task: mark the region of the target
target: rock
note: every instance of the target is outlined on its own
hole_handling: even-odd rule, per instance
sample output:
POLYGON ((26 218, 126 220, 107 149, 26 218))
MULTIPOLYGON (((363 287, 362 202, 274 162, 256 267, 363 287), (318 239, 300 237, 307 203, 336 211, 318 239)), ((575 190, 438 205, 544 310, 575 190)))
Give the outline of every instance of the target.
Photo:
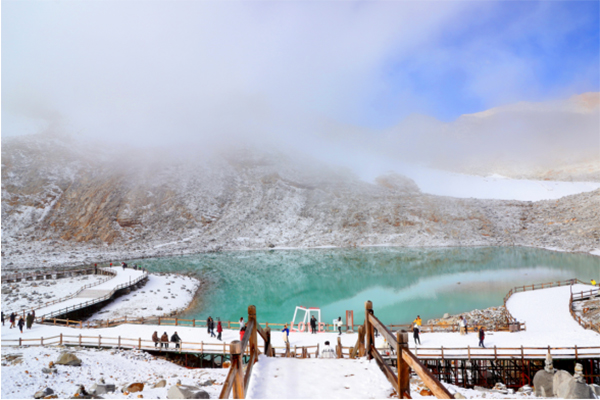
POLYGON ((71 353, 62 353, 59 358, 59 359, 54 363, 59 365, 80 366, 81 364, 81 359, 77 358, 75 354, 71 353))
POLYGON ((433 393, 427 388, 423 388, 425 389, 420 390, 419 394, 422 396, 433 396, 433 393))
POLYGON ((199 386, 203 387, 210 386, 214 385, 216 381, 217 380, 210 379, 206 381, 199 384, 199 386))
POLYGON ((161 380, 151 387, 154 388, 161 388, 166 386, 166 380, 163 379, 161 380))
MULTIPOLYGON (((567 382, 573 379, 573 378, 569 372, 562 370, 557 370, 554 376, 553 381, 553 393, 554 397, 565 398, 565 394, 567 390, 567 382)), ((534 385, 536 388, 536 396, 537 394, 537 387, 535 383, 535 378, 534 380, 534 385)), ((546 391, 547 395, 546 397, 553 397, 546 391)))
POLYGON ((42 373, 49 374, 55 374, 57 373, 57 369, 55 368, 43 368, 42 371, 42 373))
POLYGON ((465 397, 459 392, 455 392, 457 393, 453 393, 455 394, 453 395, 455 399, 465 399, 465 397))
POLYGON ((13 291, 10 288, 6 287, 1 289, 1 294, 9 294, 13 291))
POLYGON ((526 394, 528 395, 532 393, 533 391, 532 387, 528 385, 525 385, 523 386, 517 390, 517 392, 526 394))
POLYGON ((135 392, 139 392, 143 391, 144 387, 144 383, 140 383, 136 382, 137 383, 133 383, 126 385, 127 386, 123 387, 122 392, 127 392, 131 393, 135 392))
POLYGON ((160 311, 164 309, 163 308, 159 306, 159 308, 158 306, 156 310, 160 311))
POLYGON ((53 389, 49 388, 45 388, 44 390, 41 390, 35 393, 33 397, 35 398, 33 399, 40 399, 54 394, 54 393, 53 389))
POLYGON ((167 395, 167 399, 209 399, 210 397, 207 392, 199 388, 194 386, 180 385, 178 386, 176 385, 171 387, 168 391, 167 395))
POLYGON ((116 391, 116 386, 113 384, 104 384, 100 383, 102 384, 95 384, 91 387, 90 392, 95 393, 93 394, 99 395, 111 393, 116 391))
POLYGON ((595 392, 596 396, 600 398, 600 386, 595 384, 589 384, 590 388, 595 392))
POLYGON ((544 370, 540 370, 534 375, 533 384, 535 391, 535 395, 538 397, 553 397, 553 384, 554 374, 548 372, 544 370))
POLYGON ((595 393, 593 389, 588 385, 586 383, 580 382, 574 378, 570 378, 570 379, 563 381, 558 388, 556 392, 560 393, 562 398, 567 399, 591 399, 595 397, 595 393))
POLYGON ((474 386, 473 389, 474 390, 482 392, 489 392, 490 390, 486 388, 479 386, 474 386))
POLYGON ((450 318, 450 314, 448 313, 444 313, 443 318, 445 319, 450 318))

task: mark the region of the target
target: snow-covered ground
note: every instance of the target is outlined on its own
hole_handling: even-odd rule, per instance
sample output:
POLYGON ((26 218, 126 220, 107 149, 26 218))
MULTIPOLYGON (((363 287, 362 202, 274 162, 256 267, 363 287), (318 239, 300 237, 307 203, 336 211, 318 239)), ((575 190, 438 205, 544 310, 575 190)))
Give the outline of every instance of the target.
POLYGON ((14 311, 16 312, 24 309, 28 310, 42 306, 46 303, 67 297, 72 295, 78 291, 84 286, 102 281, 110 277, 103 275, 87 275, 83 276, 79 276, 56 279, 37 281, 25 281, 10 283, 2 283, 2 311, 7 315, 14 311), (11 293, 3 293, 9 291, 11 293))
POLYGON ((173 274, 161 275, 150 274, 147 282, 142 288, 125 295, 121 296, 92 316, 89 320, 102 320, 126 317, 131 318, 148 317, 168 315, 186 308, 192 302, 194 295, 200 284, 198 280, 190 277, 173 274))
POLYGON ((107 384, 116 384, 117 392, 101 395, 105 398, 136 398, 140 393, 123 394, 120 389, 126 384, 136 382, 146 383, 142 394, 145 398, 166 398, 167 390, 180 380, 182 384, 196 386, 214 379, 215 383, 202 388, 213 398, 217 398, 221 390, 228 371, 227 369, 199 369, 191 370, 152 356, 144 352, 111 350, 78 349, 75 354, 82 362, 82 366, 70 366, 56 365, 57 374, 44 374, 41 369, 48 367, 50 361, 55 362, 64 350, 58 347, 3 348, 2 350, 1 398, 9 399, 33 398, 34 393, 47 387, 52 388, 59 398, 71 398, 81 383, 88 390, 103 377, 107 384), (161 379, 166 380, 166 387, 151 389, 161 379), (10 360, 12 356, 20 356, 15 360, 10 360))

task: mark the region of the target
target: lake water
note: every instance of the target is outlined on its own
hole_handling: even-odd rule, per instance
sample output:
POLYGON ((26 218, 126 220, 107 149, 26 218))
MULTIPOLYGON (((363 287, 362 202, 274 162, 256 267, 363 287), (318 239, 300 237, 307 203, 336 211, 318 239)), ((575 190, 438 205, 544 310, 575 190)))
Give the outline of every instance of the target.
POLYGON ((278 323, 291 322, 296 306, 319 307, 322 312, 322 321, 329 322, 341 315, 345 321, 345 310, 354 310, 355 324, 364 320, 364 301, 372 300, 376 315, 385 323, 410 323, 418 313, 424 320, 440 317, 447 312, 452 314, 501 305, 507 292, 514 286, 578 278, 588 283, 592 277, 600 281, 600 258, 585 254, 564 253, 530 248, 377 248, 288 250, 225 252, 133 261, 151 271, 192 273, 204 282, 199 298, 182 318, 205 319, 209 316, 234 321, 247 314, 247 305, 256 305, 258 320, 278 323))

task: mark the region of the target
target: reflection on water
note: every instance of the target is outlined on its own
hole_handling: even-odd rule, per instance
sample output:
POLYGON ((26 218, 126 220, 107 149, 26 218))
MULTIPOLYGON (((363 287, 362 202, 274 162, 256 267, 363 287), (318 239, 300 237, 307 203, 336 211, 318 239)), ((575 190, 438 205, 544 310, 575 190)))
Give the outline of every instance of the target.
POLYGON ((600 278, 600 259, 586 254, 561 253, 529 248, 448 248, 425 249, 381 248, 256 251, 215 253, 190 256, 134 261, 152 271, 191 272, 206 281, 197 304, 183 317, 205 319, 208 315, 234 321, 247 314, 247 305, 256 304, 259 321, 290 322, 297 305, 321 308, 325 323, 344 315, 346 310, 354 310, 356 323, 364 319, 364 301, 372 300, 377 315, 385 323, 408 323, 419 313, 424 320, 442 316, 445 312, 454 313, 500 305, 505 294, 512 286, 576 278, 588 281, 593 277, 600 278))

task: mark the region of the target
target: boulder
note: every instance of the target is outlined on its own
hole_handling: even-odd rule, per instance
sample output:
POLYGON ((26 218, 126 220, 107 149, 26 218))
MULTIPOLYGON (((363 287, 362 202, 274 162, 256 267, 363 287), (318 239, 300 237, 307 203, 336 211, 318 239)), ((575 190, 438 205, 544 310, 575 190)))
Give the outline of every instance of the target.
POLYGON ((34 394, 34 399, 40 399, 54 394, 54 393, 53 389, 49 388, 45 388, 45 389, 39 391, 34 394))
POLYGON ((563 382, 559 388, 560 393, 563 395, 562 397, 566 399, 591 399, 595 397, 595 393, 593 389, 588 385, 586 383, 580 382, 573 378, 572 378, 564 382, 563 382))
POLYGON ((143 391, 144 387, 144 383, 135 382, 137 383, 133 383, 126 385, 122 388, 122 392, 127 392, 131 393, 135 392, 139 392, 143 391))
POLYGON ((523 393, 528 395, 532 393, 533 391, 532 387, 528 385, 525 385, 523 386, 516 391, 519 393, 523 393))
MULTIPOLYGON (((573 379, 572 375, 568 372, 563 370, 557 370, 557 371, 554 377, 553 384, 553 393, 555 397, 565 398, 564 394, 567 389, 566 383, 573 379)), ((548 395, 547 397, 553 397, 548 395)))
POLYGON ((75 354, 71 353, 62 353, 59 358, 55 363, 55 364, 64 365, 75 366, 79 366, 81 365, 81 361, 75 354))
POLYGON ((181 385, 177 386, 177 385, 171 387, 168 391, 167 395, 167 399, 209 399, 210 397, 207 392, 199 388, 194 386, 181 385))
POLYGON ((600 386, 595 384, 591 384, 589 385, 595 393, 598 398, 600 398, 600 386))
POLYGON ((116 391, 116 386, 113 384, 105 384, 99 383, 101 384, 94 384, 89 391, 97 395, 107 394, 116 391))
POLYGON ((166 386, 166 380, 163 379, 159 381, 151 388, 162 388, 166 386))
POLYGON ((545 370, 539 370, 534 376, 533 381, 533 385, 535 389, 535 395, 538 397, 553 397, 553 382, 555 374, 554 373, 550 373, 545 370))
POLYGON ((210 386, 214 385, 216 381, 217 380, 212 379, 208 379, 207 381, 200 383, 199 382, 199 386, 203 387, 210 386))
POLYGON ((58 372, 56 368, 43 368, 42 371, 43 373, 48 374, 56 374, 58 372))
POLYGON ((455 394, 453 395, 455 399, 465 399, 465 395, 464 397, 460 392, 455 392, 457 393, 453 393, 455 394))

